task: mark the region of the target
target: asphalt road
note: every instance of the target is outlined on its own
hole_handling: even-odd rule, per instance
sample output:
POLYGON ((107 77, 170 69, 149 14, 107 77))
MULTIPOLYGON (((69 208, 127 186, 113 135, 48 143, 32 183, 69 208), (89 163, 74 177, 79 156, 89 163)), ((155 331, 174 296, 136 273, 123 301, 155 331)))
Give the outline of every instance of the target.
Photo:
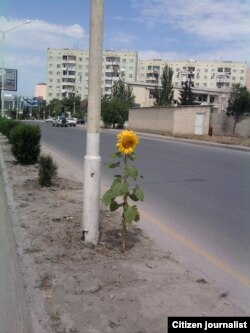
MULTIPOLYGON (((240 290, 249 303, 250 270, 250 153, 228 149, 210 147, 141 136, 137 151, 138 159, 136 163, 144 177, 141 183, 146 199, 145 203, 141 205, 142 225, 155 237, 158 243, 166 249, 173 251, 190 265, 200 265, 201 270, 231 289, 234 285, 236 293, 240 290)), ((42 143, 65 155, 79 173, 83 170, 83 159, 85 154, 86 138, 86 131, 82 127, 72 128, 55 128, 50 124, 41 123, 42 135, 42 143)), ((107 162, 110 155, 115 151, 116 133, 103 131, 101 135, 101 143, 100 152, 103 163, 107 162)), ((103 165, 102 170, 102 189, 109 185, 111 177, 110 171, 103 165)))

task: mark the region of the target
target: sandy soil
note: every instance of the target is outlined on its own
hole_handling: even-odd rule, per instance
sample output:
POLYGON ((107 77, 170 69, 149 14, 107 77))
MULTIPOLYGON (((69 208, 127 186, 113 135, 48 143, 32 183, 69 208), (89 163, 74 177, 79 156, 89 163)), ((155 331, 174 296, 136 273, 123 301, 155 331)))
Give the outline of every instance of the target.
POLYGON ((13 209, 18 218, 13 224, 17 245, 17 251, 26 283, 29 307, 35 333, 45 332, 66 333, 74 332, 85 333, 111 332, 118 333, 167 333, 167 316, 238 316, 243 315, 233 304, 228 294, 220 290, 195 272, 189 270, 176 260, 173 254, 160 251, 153 243, 136 225, 129 227, 128 240, 128 250, 124 255, 120 251, 120 225, 121 219, 118 213, 113 214, 103 209, 101 213, 101 241, 97 247, 86 246, 81 239, 82 185, 70 179, 60 166, 52 187, 42 189, 38 183, 38 166, 21 166, 16 164, 10 152, 10 147, 5 138, 0 137, 0 142, 3 152, 8 174, 8 184, 13 190, 13 209))

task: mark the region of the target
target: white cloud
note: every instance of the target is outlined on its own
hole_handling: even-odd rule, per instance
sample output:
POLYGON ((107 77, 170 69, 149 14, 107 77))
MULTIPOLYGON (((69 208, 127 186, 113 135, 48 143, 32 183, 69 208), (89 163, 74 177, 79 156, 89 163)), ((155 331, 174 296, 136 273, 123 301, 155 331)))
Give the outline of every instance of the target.
MULTIPOLYGON (((139 11, 139 15, 147 28, 151 30, 156 29, 162 32, 165 29, 166 34, 178 35, 180 33, 191 36, 196 41, 203 42, 204 46, 209 43, 212 48, 225 46, 225 49, 231 49, 236 54, 241 54, 234 48, 239 47, 246 50, 245 44, 249 44, 250 28, 250 0, 233 0, 229 1, 225 0, 187 0, 149 0, 133 0, 132 2, 135 9, 139 11)), ((249 58, 249 53, 244 56, 249 58)))
MULTIPOLYGON (((5 44, 14 47, 20 47, 28 49, 39 50, 43 50, 49 47, 72 47, 76 46, 83 47, 87 45, 87 36, 84 30, 80 25, 76 24, 67 26, 62 25, 58 25, 44 21, 40 20, 34 20, 29 24, 21 26, 17 29, 15 29, 6 33, 5 44)), ((0 17, 0 23, 3 28, 2 30, 6 31, 11 28, 19 25, 27 20, 6 19, 5 17, 0 17)))

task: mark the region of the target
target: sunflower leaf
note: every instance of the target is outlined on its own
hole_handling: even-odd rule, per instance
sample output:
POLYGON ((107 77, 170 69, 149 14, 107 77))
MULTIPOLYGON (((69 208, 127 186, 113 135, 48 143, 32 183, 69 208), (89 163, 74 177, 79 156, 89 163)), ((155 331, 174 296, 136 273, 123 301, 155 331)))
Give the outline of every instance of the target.
POLYGON ((112 169, 118 167, 120 164, 120 162, 115 162, 117 163, 107 163, 107 166, 112 169))
POLYGON ((125 171, 126 175, 130 177, 135 180, 137 179, 138 175, 138 170, 133 166, 127 166, 126 168, 125 166, 125 171))
POLYGON ((108 205, 109 205, 114 201, 113 194, 110 188, 107 192, 105 192, 102 198, 102 203, 107 206, 108 205))
POLYGON ((135 153, 132 153, 128 155, 128 158, 133 161, 137 159, 137 157, 135 153))
POLYGON ((113 201, 110 205, 110 211, 114 211, 118 209, 118 208, 122 206, 122 204, 119 204, 115 201, 113 201))
POLYGON ((119 158, 123 155, 119 152, 117 152, 111 155, 111 157, 112 159, 119 158))
POLYGON ((134 201, 138 201, 140 200, 136 197, 134 193, 130 194, 129 195, 130 199, 134 201))
POLYGON ((129 191, 128 184, 120 181, 118 182, 116 182, 113 186, 113 183, 111 189, 113 197, 114 198, 125 195, 129 192, 127 191, 129 191))
POLYGON ((126 222, 131 223, 134 221, 136 221, 138 219, 138 215, 139 213, 136 206, 132 206, 126 205, 124 208, 124 217, 126 221, 126 222))
POLYGON ((140 187, 137 185, 134 190, 133 193, 137 198, 138 200, 143 201, 144 201, 144 195, 140 187))

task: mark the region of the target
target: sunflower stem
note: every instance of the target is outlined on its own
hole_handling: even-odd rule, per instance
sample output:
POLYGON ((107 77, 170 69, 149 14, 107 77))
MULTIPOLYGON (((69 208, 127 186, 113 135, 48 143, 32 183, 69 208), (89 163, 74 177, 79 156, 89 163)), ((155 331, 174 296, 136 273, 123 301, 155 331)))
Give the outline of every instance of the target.
MULTIPOLYGON (((128 195, 126 193, 123 197, 123 211, 122 228, 122 252, 125 252, 126 248, 126 221, 124 211, 127 204, 128 199, 128 195)), ((123 177, 124 179, 124 183, 125 183, 129 182, 127 181, 128 177, 125 171, 127 164, 128 158, 126 154, 124 154, 123 157, 124 169, 124 173, 123 177)))

